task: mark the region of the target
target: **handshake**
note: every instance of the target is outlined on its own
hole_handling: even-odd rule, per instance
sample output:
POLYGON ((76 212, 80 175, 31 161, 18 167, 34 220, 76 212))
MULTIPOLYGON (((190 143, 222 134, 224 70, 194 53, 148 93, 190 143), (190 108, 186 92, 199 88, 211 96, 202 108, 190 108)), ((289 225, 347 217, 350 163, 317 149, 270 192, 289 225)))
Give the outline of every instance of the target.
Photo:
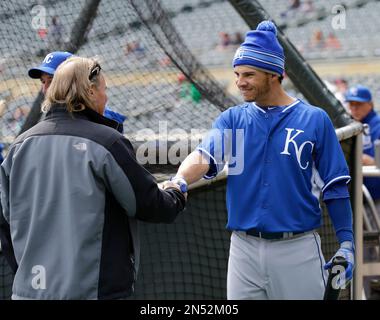
POLYGON ((171 189, 175 189, 181 192, 184 196, 187 201, 187 197, 188 185, 186 181, 183 177, 179 176, 174 176, 176 177, 172 177, 171 179, 158 184, 159 188, 163 190, 171 189))

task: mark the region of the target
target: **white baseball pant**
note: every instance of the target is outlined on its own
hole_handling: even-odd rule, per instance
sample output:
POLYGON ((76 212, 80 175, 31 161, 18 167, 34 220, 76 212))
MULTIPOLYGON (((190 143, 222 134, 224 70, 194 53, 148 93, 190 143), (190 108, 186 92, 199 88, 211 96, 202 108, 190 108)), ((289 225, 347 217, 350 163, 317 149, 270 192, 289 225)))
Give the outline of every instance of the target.
POLYGON ((227 279, 227 299, 232 300, 254 299, 261 300, 313 299, 318 300, 323 299, 324 292, 328 276, 328 272, 322 268, 325 262, 321 249, 320 237, 316 231, 300 235, 293 238, 278 240, 267 240, 248 235, 241 231, 234 231, 231 236, 231 240, 227 279))

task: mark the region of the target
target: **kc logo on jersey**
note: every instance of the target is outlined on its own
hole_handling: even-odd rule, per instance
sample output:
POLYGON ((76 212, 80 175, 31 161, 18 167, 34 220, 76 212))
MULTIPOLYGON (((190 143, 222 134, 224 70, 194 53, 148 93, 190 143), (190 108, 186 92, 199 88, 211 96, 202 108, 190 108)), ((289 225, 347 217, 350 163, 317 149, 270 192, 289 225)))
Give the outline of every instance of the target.
POLYGON ((284 150, 280 153, 286 155, 291 155, 289 151, 289 144, 291 143, 293 144, 296 155, 297 160, 300 167, 300 168, 304 170, 308 168, 309 164, 308 160, 304 167, 301 162, 301 158, 304 147, 308 144, 312 145, 311 146, 311 153, 313 150, 314 145, 315 144, 310 141, 304 141, 299 147, 295 139, 296 137, 304 132, 305 131, 297 129, 291 128, 285 128, 286 132, 287 130, 287 135, 285 143, 284 150), (294 129, 296 132, 293 134, 294 129))

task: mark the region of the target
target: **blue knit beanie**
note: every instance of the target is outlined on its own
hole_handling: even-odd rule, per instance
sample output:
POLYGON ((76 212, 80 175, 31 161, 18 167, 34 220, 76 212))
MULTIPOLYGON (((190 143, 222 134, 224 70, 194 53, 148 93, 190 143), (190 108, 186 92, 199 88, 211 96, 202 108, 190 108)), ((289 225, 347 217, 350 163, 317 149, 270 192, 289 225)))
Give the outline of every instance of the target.
POLYGON ((233 60, 233 67, 240 65, 249 65, 270 73, 274 73, 280 75, 284 75, 284 66, 285 62, 284 51, 277 38, 277 29, 273 22, 265 20, 260 23, 255 30, 247 32, 245 40, 237 50, 233 60))

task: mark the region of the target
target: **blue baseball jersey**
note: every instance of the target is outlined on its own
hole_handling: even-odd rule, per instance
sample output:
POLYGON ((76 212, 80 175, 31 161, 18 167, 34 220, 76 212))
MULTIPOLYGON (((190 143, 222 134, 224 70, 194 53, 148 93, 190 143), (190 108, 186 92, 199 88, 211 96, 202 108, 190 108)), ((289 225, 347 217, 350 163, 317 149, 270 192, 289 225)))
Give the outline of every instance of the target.
MULTIPOLYGON (((369 132, 364 132, 363 137, 363 153, 368 155, 374 158, 375 156, 375 148, 374 141, 380 138, 380 117, 373 109, 361 122, 368 124, 368 128, 369 132)), ((363 181, 366 186, 371 194, 372 198, 375 200, 380 198, 380 178, 371 177, 369 178, 364 178, 363 181)))
POLYGON ((210 162, 210 169, 204 178, 213 178, 228 162, 227 197, 228 223, 227 228, 231 230, 244 230, 256 228, 264 232, 286 232, 307 231, 320 227, 322 218, 319 197, 330 185, 342 180, 347 183, 350 179, 348 168, 333 126, 327 114, 321 109, 298 100, 288 106, 263 109, 252 103, 248 103, 228 109, 219 116, 213 124, 213 128, 197 148, 210 162))

